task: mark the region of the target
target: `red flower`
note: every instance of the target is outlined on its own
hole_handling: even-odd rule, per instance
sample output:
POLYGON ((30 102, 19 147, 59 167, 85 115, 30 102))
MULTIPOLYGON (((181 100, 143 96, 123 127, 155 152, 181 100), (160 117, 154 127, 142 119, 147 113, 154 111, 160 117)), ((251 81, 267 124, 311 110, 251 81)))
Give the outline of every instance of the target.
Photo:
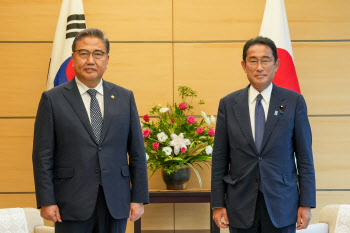
POLYGON ((187 149, 185 148, 187 147, 182 147, 181 149, 181 153, 185 153, 187 149))
POLYGON ((172 123, 175 123, 176 121, 175 117, 174 119, 171 120, 172 123))
POLYGON ((142 117, 144 121, 148 122, 150 118, 149 117, 147 113, 146 115, 145 115, 142 117))
POLYGON ((195 117, 191 116, 188 116, 187 119, 187 123, 192 124, 190 123, 195 123, 195 117))
POLYGON ((158 142, 154 142, 152 145, 154 150, 157 150, 159 147, 159 143, 158 142))
POLYGON ((196 131, 198 135, 199 134, 202 134, 203 132, 203 128, 202 127, 198 127, 196 131))
POLYGON ((179 106, 180 110, 185 110, 187 107, 186 103, 180 103, 179 106))
POLYGON ((215 134, 215 133, 214 129, 210 128, 208 132, 208 133, 210 136, 214 136, 215 134))
POLYGON ((149 137, 150 135, 150 130, 148 129, 147 129, 143 130, 142 134, 143 132, 143 137, 149 137))

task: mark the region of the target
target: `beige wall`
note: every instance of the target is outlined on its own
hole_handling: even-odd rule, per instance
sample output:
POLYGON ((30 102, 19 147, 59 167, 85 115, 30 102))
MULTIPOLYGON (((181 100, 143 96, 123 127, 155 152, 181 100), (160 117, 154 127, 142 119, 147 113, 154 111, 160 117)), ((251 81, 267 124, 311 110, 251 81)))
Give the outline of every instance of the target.
MULTIPOLYGON (((135 94, 140 116, 146 113, 152 106, 159 103, 164 104, 178 100, 176 90, 179 85, 187 85, 197 90, 200 98, 205 99, 207 104, 196 112, 203 110, 209 114, 216 114, 219 98, 248 84, 240 65, 241 52, 244 41, 258 34, 264 10, 264 0, 132 0, 84 0, 87 27, 100 27, 104 30, 112 43, 109 68, 105 75, 105 79, 133 90, 135 94)), ((317 194, 318 208, 314 210, 313 222, 317 221, 319 211, 322 206, 333 203, 350 203, 350 187, 346 181, 350 180, 350 162, 348 148, 350 141, 350 98, 347 91, 350 84, 350 75, 348 68, 350 57, 350 1, 344 0, 329 1, 325 0, 285 0, 296 68, 302 93, 307 101, 314 139, 313 146, 315 165, 317 176, 317 194)), ((0 92, 0 208, 22 206, 35 206, 34 188, 31 161, 33 126, 40 96, 46 85, 46 78, 55 30, 61 3, 60 0, 16 1, 0 0, 0 20, 2 27, 0 34, 0 77, 1 81, 0 92)), ((178 204, 174 206, 170 204, 147 205, 143 223, 143 229, 173 229, 173 216, 175 212, 176 229, 209 228, 208 204, 178 204)), ((157 189, 165 187, 158 172, 150 181, 150 188, 157 189)), ((201 171, 204 188, 210 189, 210 170, 201 171)), ((194 176, 187 188, 198 188, 198 183, 194 176)), ((129 224, 128 233, 134 228, 129 224)))

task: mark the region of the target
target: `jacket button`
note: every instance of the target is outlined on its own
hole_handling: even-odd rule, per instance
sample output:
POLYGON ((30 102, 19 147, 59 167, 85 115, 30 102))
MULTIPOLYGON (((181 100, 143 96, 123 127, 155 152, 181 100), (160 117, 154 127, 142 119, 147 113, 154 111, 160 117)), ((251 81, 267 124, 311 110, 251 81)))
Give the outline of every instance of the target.
POLYGON ((98 150, 101 151, 102 151, 102 147, 99 147, 98 150))
POLYGON ((257 182, 259 182, 259 179, 257 178, 254 180, 257 182))
POLYGON ((98 169, 96 169, 95 172, 98 173, 101 171, 98 169))
POLYGON ((258 158, 261 162, 262 158, 262 157, 258 157, 258 158))

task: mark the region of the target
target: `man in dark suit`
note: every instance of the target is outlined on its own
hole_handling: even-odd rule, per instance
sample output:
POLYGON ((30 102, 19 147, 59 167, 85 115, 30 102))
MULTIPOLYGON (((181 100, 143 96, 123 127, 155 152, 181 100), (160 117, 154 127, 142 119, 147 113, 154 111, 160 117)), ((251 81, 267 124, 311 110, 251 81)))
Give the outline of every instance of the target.
POLYGON ((35 183, 38 208, 41 208, 41 215, 46 219, 55 222, 55 231, 61 233, 125 233, 127 219, 135 221, 144 213, 143 204, 149 202, 147 172, 145 152, 139 117, 132 92, 102 79, 103 74, 107 68, 109 57, 109 41, 99 29, 90 28, 82 31, 77 34, 72 46, 72 59, 76 77, 68 82, 43 93, 39 106, 35 123, 33 153, 33 162, 35 183))
POLYGON ((212 166, 212 207, 214 208, 213 217, 217 225, 222 228, 230 228, 230 233, 249 233, 253 232, 266 233, 290 233, 307 227, 311 218, 310 208, 315 207, 315 177, 311 144, 312 140, 306 105, 303 96, 293 91, 271 84, 280 62, 277 56, 277 50, 273 41, 263 37, 258 37, 247 41, 244 47, 242 66, 250 83, 248 87, 232 93, 221 99, 218 111, 212 166))

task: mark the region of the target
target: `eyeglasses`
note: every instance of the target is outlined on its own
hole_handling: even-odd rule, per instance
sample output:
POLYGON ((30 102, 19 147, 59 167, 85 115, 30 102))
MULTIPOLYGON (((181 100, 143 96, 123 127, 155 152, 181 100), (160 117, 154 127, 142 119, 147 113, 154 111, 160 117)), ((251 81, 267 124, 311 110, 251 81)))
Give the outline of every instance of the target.
POLYGON ((78 54, 82 59, 86 59, 91 56, 89 55, 92 54, 93 58, 96 59, 100 59, 105 55, 103 54, 107 53, 99 50, 96 50, 92 52, 89 51, 85 49, 79 49, 81 50, 76 50, 73 52, 78 52, 78 54))
POLYGON ((249 60, 247 63, 248 65, 252 67, 256 67, 258 64, 260 62, 262 66, 267 66, 274 60, 268 59, 264 59, 260 61, 256 60, 249 60))

